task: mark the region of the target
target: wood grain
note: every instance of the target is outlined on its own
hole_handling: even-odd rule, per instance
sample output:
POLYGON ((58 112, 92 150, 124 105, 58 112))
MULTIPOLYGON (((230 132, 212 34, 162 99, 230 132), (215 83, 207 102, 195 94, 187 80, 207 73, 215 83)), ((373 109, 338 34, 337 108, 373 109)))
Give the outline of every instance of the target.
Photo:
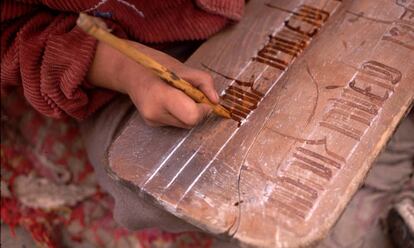
POLYGON ((412 104, 414 96, 414 1, 363 0, 359 1, 317 0, 274 1, 256 0, 248 3, 244 20, 204 43, 186 64, 212 72, 219 91, 228 98, 222 103, 239 109, 241 124, 211 116, 202 124, 190 131, 172 128, 151 128, 146 126, 138 114, 134 115, 109 150, 110 170, 116 178, 136 189, 138 196, 154 202, 170 212, 210 233, 231 238, 244 245, 258 247, 300 247, 314 244, 325 236, 362 182, 372 163, 412 104))

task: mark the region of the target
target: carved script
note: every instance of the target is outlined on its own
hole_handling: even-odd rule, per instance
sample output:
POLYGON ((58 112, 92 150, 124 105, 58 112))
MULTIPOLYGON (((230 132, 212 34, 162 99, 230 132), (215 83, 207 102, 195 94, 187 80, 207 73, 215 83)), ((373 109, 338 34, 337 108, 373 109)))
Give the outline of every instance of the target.
MULTIPOLYGON (((284 26, 274 34, 270 35, 266 44, 257 53, 251 60, 248 66, 253 67, 257 67, 261 64, 272 68, 278 71, 273 71, 273 75, 279 75, 286 70, 296 57, 300 55, 309 44, 312 38, 327 20, 330 14, 328 11, 320 9, 305 4, 299 6, 295 11, 287 11, 292 14, 284 23, 284 26)), ((240 122, 247 117, 256 108, 272 85, 262 86, 260 91, 254 86, 259 84, 260 78, 253 75, 249 81, 245 81, 227 76, 204 65, 206 68, 226 78, 235 81, 225 91, 223 98, 223 106, 230 110, 234 119, 240 122)), ((284 11, 276 6, 267 4, 268 7, 284 11)), ((272 80, 273 85, 276 80, 272 80)))
POLYGON ((383 36, 383 40, 389 41, 407 49, 414 50, 414 3, 412 3, 407 6, 403 6, 405 9, 405 11, 401 17, 396 21, 388 32, 383 36))
MULTIPOLYGON (((321 134, 327 131, 333 132, 358 142, 367 130, 385 102, 392 94, 396 86, 402 77, 401 71, 376 61, 367 61, 360 67, 355 75, 343 89, 339 97, 329 99, 330 103, 327 107, 327 110, 319 123, 326 131, 321 130, 321 134)), ((293 152, 291 161, 281 175, 276 177, 277 186, 272 199, 277 202, 281 213, 295 219, 302 220, 306 219, 324 187, 345 164, 347 158, 329 150, 328 144, 329 139, 325 138, 320 142, 300 142, 293 152)))

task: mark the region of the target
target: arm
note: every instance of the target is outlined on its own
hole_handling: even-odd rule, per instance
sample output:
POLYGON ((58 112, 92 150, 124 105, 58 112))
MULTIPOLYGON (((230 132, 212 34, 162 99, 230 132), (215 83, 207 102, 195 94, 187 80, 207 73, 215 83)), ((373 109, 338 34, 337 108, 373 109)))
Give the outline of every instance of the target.
MULTIPOLYGON (((13 1, 3 1, 2 10, 8 9, 7 13, 15 13, 11 9, 20 10, 15 15, 11 14, 2 20, 2 59, 1 84, 2 94, 12 86, 22 86, 24 94, 29 103, 40 112, 48 116, 59 118, 69 115, 78 119, 84 119, 98 108, 110 100, 116 91, 128 94, 148 124, 157 126, 166 125, 172 125, 182 127, 189 127, 198 123, 211 109, 201 104, 197 104, 181 92, 167 85, 149 71, 126 58, 110 48, 99 43, 93 38, 82 32, 75 24, 77 17, 76 11, 82 10, 85 6, 73 7, 72 12, 66 11, 67 6, 59 6, 59 1, 50 1, 47 8, 42 5, 35 5, 20 3, 13 1)), ((173 70, 181 76, 194 84, 206 93, 212 101, 217 102, 217 98, 210 75, 203 72, 189 68, 172 58, 164 54, 134 42, 136 47, 173 70)), ((107 20, 115 34, 122 37, 126 36, 118 26, 107 20)))
POLYGON ((93 89, 85 80, 88 69, 93 60, 97 41, 88 36, 75 26, 77 15, 74 13, 51 10, 43 6, 10 1, 2 1, 1 8, 6 15, 2 15, 1 44, 1 91, 3 96, 9 88, 21 87, 24 95, 27 100, 36 110, 50 117, 59 118, 66 116, 71 116, 78 119, 84 119, 91 113, 108 101, 115 93, 104 89, 93 89))
MULTIPOLYGON (((185 128, 190 128, 198 123, 212 111, 208 105, 195 103, 194 101, 182 92, 172 87, 164 82, 150 70, 136 63, 104 43, 99 42, 94 60, 88 74, 88 80, 95 85, 101 87, 128 94, 147 124, 154 126, 161 126, 170 125, 185 128)), ((130 43, 144 53, 148 55, 175 72, 184 79, 190 82, 201 90, 214 102, 218 103, 218 95, 215 90, 211 76, 205 72, 188 67, 171 57, 165 54, 135 42, 130 43)))

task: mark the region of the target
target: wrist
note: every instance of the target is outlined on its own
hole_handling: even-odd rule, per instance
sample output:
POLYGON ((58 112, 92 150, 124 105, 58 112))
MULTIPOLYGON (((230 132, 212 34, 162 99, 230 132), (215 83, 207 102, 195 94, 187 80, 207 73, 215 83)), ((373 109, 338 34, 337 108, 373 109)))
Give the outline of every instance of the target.
POLYGON ((87 79, 92 85, 116 91, 123 93, 127 93, 126 80, 122 80, 122 75, 119 75, 124 71, 125 63, 125 57, 119 52, 110 46, 102 42, 98 42, 95 53, 94 59, 88 71, 87 75, 87 79))

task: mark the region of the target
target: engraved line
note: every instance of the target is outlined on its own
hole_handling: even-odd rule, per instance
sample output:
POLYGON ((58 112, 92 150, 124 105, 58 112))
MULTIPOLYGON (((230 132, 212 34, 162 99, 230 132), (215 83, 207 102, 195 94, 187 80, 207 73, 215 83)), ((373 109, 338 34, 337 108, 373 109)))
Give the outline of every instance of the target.
MULTIPOLYGON (((308 185, 309 185, 315 189, 319 191, 320 191, 324 190, 326 182, 325 182, 318 180, 317 181, 306 175, 302 174, 302 175, 297 174, 295 169, 294 169, 290 170, 284 170, 284 176, 287 176, 292 178, 296 178, 299 180, 303 180, 301 181, 308 185), (305 176, 307 177, 302 177, 305 176)), ((291 166, 293 168, 295 167, 295 163, 299 162, 298 161, 294 161, 291 166)))
POLYGON ((230 103, 234 103, 236 105, 240 106, 243 111, 248 113, 256 108, 257 105, 256 104, 246 103, 246 101, 242 101, 244 100, 233 96, 229 94, 224 94, 226 95, 223 95, 222 99, 229 101, 230 103))
MULTIPOLYGON (((341 116, 346 119, 346 118, 350 118, 351 119, 359 122, 368 126, 372 125, 371 124, 371 121, 368 116, 368 118, 364 118, 360 116, 356 115, 351 112, 351 113, 346 112, 346 110, 341 109, 337 108, 339 109, 331 109, 330 112, 336 114, 340 115, 341 116)), ((344 120, 343 118, 342 120, 344 120)))
POLYGON ((319 99, 319 89, 318 84, 316 80, 311 72, 310 68, 308 63, 306 63, 306 69, 308 73, 311 78, 312 82, 313 82, 316 89, 316 96, 314 105, 312 109, 311 114, 308 118, 307 120, 307 124, 305 125, 308 125, 314 116, 315 114, 319 99))
POLYGON ((327 138, 325 137, 321 139, 317 140, 309 140, 296 137, 285 134, 273 129, 269 127, 265 127, 269 130, 283 137, 289 138, 299 142, 304 143, 311 145, 324 145, 325 152, 330 156, 335 158, 343 162, 346 162, 345 158, 333 152, 328 149, 327 138))
POLYGON ((228 94, 238 97, 238 98, 246 101, 250 103, 251 104, 255 105, 256 103, 255 99, 252 98, 244 94, 240 94, 240 93, 233 89, 230 88, 226 90, 226 94, 228 94))
POLYGON ((411 9, 410 3, 412 2, 407 3, 409 2, 405 3, 408 5, 406 6, 400 3, 398 2, 400 1, 396 0, 395 3, 397 5, 403 8, 404 8, 405 11, 414 11, 414 9, 411 9))
POLYGON ((304 184, 299 180, 295 180, 291 178, 284 176, 278 176, 277 179, 278 177, 277 185, 287 190, 287 191, 294 190, 285 184, 289 184, 293 186, 297 189, 300 191, 296 190, 295 191, 304 197, 307 197, 314 201, 318 198, 318 191, 309 186, 304 184))
MULTIPOLYGON (((215 70, 203 63, 201 63, 202 67, 203 67, 211 72, 212 72, 226 79, 238 82, 239 84, 246 85, 244 84, 249 85, 254 83, 252 82, 248 82, 242 81, 237 79, 237 77, 235 78, 234 78, 230 76, 228 76, 220 72, 215 70)), ((238 77, 239 75, 240 75, 239 73, 238 77)))
POLYGON ((372 107, 377 105, 372 104, 371 107, 367 107, 361 104, 356 103, 351 101, 352 99, 351 100, 338 98, 329 98, 328 100, 340 105, 341 104, 345 105, 352 108, 358 109, 365 112, 369 114, 376 115, 378 114, 378 109, 372 107))
MULTIPOLYGON (((372 120, 370 119, 374 118, 374 115, 368 114, 364 112, 357 109, 350 109, 349 106, 345 105, 334 105, 335 108, 336 106, 336 110, 339 110, 344 112, 347 113, 350 111, 351 114, 357 115, 362 118, 364 118, 368 120, 372 120)), ((330 110, 333 112, 335 112, 335 110, 330 110)))
POLYGON ((280 37, 278 36, 270 36, 270 41, 273 43, 271 44, 276 43, 280 44, 287 43, 289 47, 293 49, 298 48, 300 49, 300 52, 302 52, 302 49, 306 48, 307 44, 306 41, 301 40, 292 38, 288 38, 280 35, 280 37))
POLYGON ((238 117, 245 118, 247 117, 247 113, 243 111, 243 109, 236 105, 229 104, 226 102, 225 101, 222 105, 231 112, 233 118, 234 116, 238 117))
MULTIPOLYGON (((375 73, 371 71, 363 70, 367 67, 369 67, 369 69, 374 70, 376 69, 377 71, 381 69, 378 68, 372 69, 372 66, 368 65, 365 65, 365 63, 370 62, 372 61, 368 61, 360 65, 362 67, 360 68, 359 68, 353 65, 347 63, 341 60, 339 62, 346 66, 351 68, 355 70, 356 71, 354 75, 351 80, 355 79, 357 76, 368 75, 385 80, 391 81, 392 83, 392 79, 385 77, 381 75, 375 74, 375 73)), ((374 49, 376 49, 376 48, 382 39, 379 39, 374 49)), ((385 31, 382 36, 383 38, 388 31, 385 31)), ((384 73, 385 73, 389 74, 390 73, 383 70, 380 70, 384 73)))
POLYGON ((185 163, 176 174, 172 179, 167 185, 164 190, 164 191, 170 187, 176 179, 187 166, 192 160, 200 149, 202 147, 200 146, 193 154, 185 163))
POLYGON ((295 161, 292 163, 297 163, 301 164, 302 163, 307 166, 312 167, 320 171, 324 171, 328 173, 327 176, 328 177, 323 176, 321 176, 329 181, 331 179, 332 175, 332 173, 330 169, 326 166, 325 165, 310 159, 300 155, 294 152, 293 157, 298 160, 300 161, 295 161))
POLYGON ((337 162, 329 158, 328 158, 310 150, 300 147, 298 147, 297 150, 304 154, 315 158, 326 163, 327 164, 331 165, 336 168, 339 169, 341 168, 341 165, 337 162))
POLYGON ((414 50, 414 46, 411 46, 406 43, 394 38, 391 36, 383 36, 382 39, 383 40, 392 42, 397 44, 408 49, 413 50, 414 50))
POLYGON ((379 78, 389 81, 394 85, 400 81, 402 76, 401 72, 398 70, 394 68, 385 65, 376 61, 371 60, 362 64, 362 70, 368 74, 373 76, 379 78), (380 73, 383 75, 378 75, 378 73, 380 73), (369 69, 369 71, 368 71, 364 69, 369 69))
MULTIPOLYGON (((194 128, 190 130, 190 131, 178 144, 168 155, 161 163, 159 166, 153 173, 144 183, 142 187, 144 190, 145 185, 155 177, 155 176, 159 171, 166 163, 170 158, 176 151, 184 142, 192 133, 196 128, 194 128)), ((238 77, 239 76, 247 69, 251 62, 251 60, 249 60, 243 68, 244 69, 241 69, 237 76, 238 77)), ((203 125, 204 126, 211 117, 212 119, 212 115, 210 115, 203 125)), ((220 93, 222 94, 224 93, 226 89, 222 89, 224 90, 220 93)), ((239 129, 235 129, 236 132, 239 129)), ((228 142, 227 140, 226 144, 228 142)), ((235 81, 234 79, 233 82, 235 81)), ((230 84, 231 85, 232 81, 230 84)), ((185 196, 184 194, 183 197, 185 196)), ((179 201, 177 204, 178 205, 179 201)))
MULTIPOLYGON (((364 12, 356 13, 348 10, 347 12, 346 10, 346 13, 356 16, 358 18, 360 18, 364 19, 378 23, 386 24, 390 24, 394 23, 394 21, 390 21, 384 20, 379 19, 370 17, 364 15, 364 12)), ((355 19, 357 20, 359 19, 355 19)))
POLYGON ((260 63, 272 66, 273 67, 282 71, 284 71, 288 68, 287 67, 286 65, 281 65, 277 63, 283 63, 285 62, 277 58, 270 59, 266 58, 262 55, 259 53, 262 51, 259 51, 258 56, 260 57, 255 57, 254 56, 253 61, 257 61, 260 63))
POLYGON ((279 10, 287 13, 294 14, 294 15, 297 14, 296 12, 291 10, 287 9, 274 5, 273 5, 269 3, 265 3, 265 6, 279 10))
MULTIPOLYGON (((257 103, 255 107, 255 109, 257 108, 267 95, 270 91, 277 83, 279 78, 273 82, 270 88, 269 86, 269 90, 264 93, 259 92, 254 89, 253 86, 251 86, 251 90, 255 92, 254 93, 258 94, 259 93, 261 94, 261 98, 260 99, 257 103)), ((267 70, 269 66, 267 64, 262 71, 261 71, 257 77, 252 83, 253 84, 262 77, 262 76, 266 70, 267 70)), ((245 120, 250 116, 253 111, 250 111, 246 117, 243 119, 245 120)), ((249 63, 250 64, 253 60, 250 60, 249 63)), ((244 123, 242 122, 241 121, 240 126, 244 123)), ((240 74, 236 77, 238 77, 242 74, 240 74)), ((237 81, 233 81, 236 82, 237 84, 237 81)))
MULTIPOLYGON (((252 142, 249 146, 244 156, 240 165, 240 168, 237 177, 237 186, 238 202, 241 202, 241 193, 240 188, 241 176, 244 165, 249 154, 257 139, 260 135, 261 131, 265 126, 262 126, 258 133, 257 134, 254 138, 252 142)), ((241 220, 241 204, 239 204, 238 208, 238 212, 237 225, 235 229, 235 230, 231 236, 232 237, 236 234, 239 228, 241 220)))
POLYGON ((331 179, 332 175, 332 171, 328 168, 326 166, 320 165, 322 166, 317 166, 315 167, 314 165, 298 161, 294 161, 291 165, 292 167, 296 165, 297 166, 301 169, 310 171, 316 175, 329 181, 331 179))
POLYGON ((327 90, 331 90, 336 89, 344 87, 340 85, 328 85, 330 86, 326 86, 325 89, 327 90))
POLYGON ((305 212, 309 211, 312 207, 312 202, 309 201, 296 195, 292 194, 292 192, 288 192, 290 191, 285 188, 281 188, 281 187, 276 189, 277 195, 280 200, 284 200, 286 202, 292 202, 292 200, 294 201, 296 206, 294 207, 300 211, 305 212))
MULTIPOLYGON (((344 99, 348 99, 353 101, 357 104, 372 110, 372 109, 378 111, 378 109, 381 107, 377 105, 380 104, 378 100, 374 99, 372 99, 368 100, 363 98, 360 93, 352 89, 348 88, 344 88, 342 91, 342 95, 344 99)), ((347 104, 343 104, 349 107, 353 107, 347 104)), ((369 115, 375 115, 375 113, 369 113, 369 115)), ((354 109, 359 109, 355 107, 354 109)), ((366 97, 365 95, 362 96, 366 97)))
POLYGON ((286 9, 269 3, 265 3, 265 6, 279 10, 288 13, 292 14, 293 16, 292 18, 298 17, 302 17, 304 19, 299 19, 306 22, 313 20, 317 21, 319 20, 323 22, 321 23, 313 23, 315 22, 309 23, 315 26, 320 27, 329 17, 330 13, 321 9, 318 9, 314 7, 307 5, 300 5, 292 11, 293 10, 286 9), (316 19, 315 15, 316 16, 319 16, 324 19, 316 19), (323 18, 323 14, 326 14, 325 18, 323 18))
POLYGON ((300 221, 303 221, 306 217, 303 213, 298 210, 290 205, 287 204, 281 201, 276 198, 269 198, 277 204, 275 204, 280 212, 280 213, 300 221))
POLYGON ((144 189, 147 183, 151 181, 159 171, 166 163, 175 152, 184 142, 190 135, 195 129, 194 127, 183 139, 179 142, 165 158, 160 164, 158 167, 144 183, 142 187, 144 189))
POLYGON ((227 102, 223 102, 222 106, 229 110, 233 118, 234 117, 238 117, 243 119, 247 117, 248 113, 247 111, 247 113, 240 107, 236 105, 228 104, 227 102))
POLYGON ((356 76, 357 79, 361 79, 362 80, 370 83, 375 84, 391 91, 394 91, 394 89, 391 85, 384 83, 380 82, 376 80, 371 77, 366 76, 363 74, 367 74, 371 76, 376 76, 369 73, 361 73, 356 76))
POLYGON ((254 94, 247 91, 245 91, 240 88, 236 86, 231 85, 231 87, 230 85, 226 91, 233 91, 238 92, 238 93, 243 95, 244 96, 251 98, 253 101, 257 103, 259 100, 260 102, 260 96, 258 96, 254 94))
MULTIPOLYGON (((177 202, 175 206, 176 208, 182 200, 188 193, 196 183, 199 179, 209 167, 213 161, 215 161, 217 157, 237 132, 238 132, 239 128, 236 128, 230 136, 226 141, 220 148, 216 153, 212 159, 206 166, 199 174, 194 180, 184 193, 180 199, 177 202)), ((249 60, 243 68, 238 74, 236 77, 236 78, 240 76, 248 67, 251 64, 252 60, 249 60)), ((224 93, 226 89, 223 89, 222 93, 224 93)), ((231 85, 235 80, 234 80, 229 84, 231 85)))
POLYGON ((214 156, 211 160, 203 169, 197 176, 189 186, 186 190, 183 195, 179 200, 176 205, 176 208, 181 201, 181 200, 185 198, 185 197, 193 187, 198 181, 205 172, 216 159, 221 152, 227 145, 238 131, 240 129, 238 128, 237 127, 226 141, 220 148, 219 150, 214 156))
POLYGON ((244 117, 240 117, 239 115, 234 115, 236 114, 232 113, 232 119, 237 120, 235 121, 239 122, 238 126, 239 128, 242 121, 243 118, 244 120, 244 117))
POLYGON ((355 141, 360 141, 361 137, 359 137, 363 134, 358 133, 356 134, 352 132, 345 130, 344 127, 338 127, 330 123, 326 122, 320 122, 319 125, 323 127, 325 127, 343 134, 348 137, 357 140, 355 141))
POLYGON ((281 136, 292 139, 299 142, 308 144, 317 145, 321 145, 325 142, 325 138, 317 140, 311 140, 299 138, 289 135, 282 133, 269 127, 264 127, 271 131, 281 136))

